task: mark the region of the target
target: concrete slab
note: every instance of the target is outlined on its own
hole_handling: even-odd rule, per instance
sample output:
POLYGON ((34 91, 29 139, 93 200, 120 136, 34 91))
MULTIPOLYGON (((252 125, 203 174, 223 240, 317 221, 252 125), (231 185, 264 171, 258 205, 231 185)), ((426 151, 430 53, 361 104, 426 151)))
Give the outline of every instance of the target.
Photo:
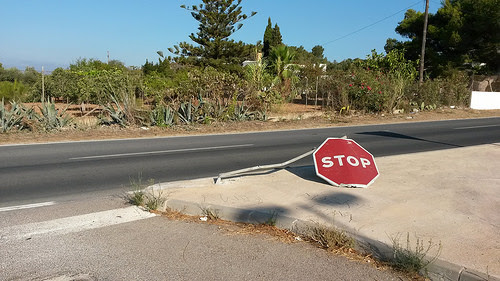
POLYGON ((219 185, 215 185, 213 179, 203 179, 159 184, 150 188, 162 189, 167 199, 166 206, 192 214, 201 214, 203 209, 210 209, 219 213, 220 218, 239 221, 262 222, 277 215, 277 223, 280 227, 297 228, 299 223, 312 222, 340 227, 381 256, 391 255, 390 247, 397 238, 405 247, 408 234, 410 238, 410 246, 414 249, 418 240, 424 242, 425 247, 430 239, 435 246, 429 251, 429 256, 437 255, 439 243, 442 249, 438 260, 428 268, 431 278, 438 280, 500 280, 500 144, 478 146, 377 158, 377 165, 381 174, 375 183, 368 188, 341 188, 330 186, 316 176, 312 166, 270 171, 225 180, 219 185))

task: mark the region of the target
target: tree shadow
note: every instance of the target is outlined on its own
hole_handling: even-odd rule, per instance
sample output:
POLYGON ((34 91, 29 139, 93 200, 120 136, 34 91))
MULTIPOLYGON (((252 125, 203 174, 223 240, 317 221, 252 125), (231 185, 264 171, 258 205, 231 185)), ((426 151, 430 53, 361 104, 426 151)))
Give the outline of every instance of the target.
MULTIPOLYGON (((254 223, 264 223, 274 216, 278 216, 282 219, 288 217, 297 210, 319 218, 325 221, 333 220, 332 213, 337 212, 335 208, 342 207, 352 208, 350 207, 359 203, 362 200, 354 194, 345 192, 343 188, 333 186, 327 183, 316 175, 314 166, 308 165, 309 166, 287 167, 285 170, 304 180, 322 184, 325 188, 320 192, 306 192, 303 196, 307 196, 307 200, 292 206, 282 206, 271 204, 272 205, 254 207, 249 210, 239 210, 232 214, 238 221, 242 221, 254 223)), ((263 172, 267 174, 273 173, 281 169, 274 169, 274 170, 263 172)))
POLYGON ((373 131, 371 132, 365 132, 357 133, 355 134, 366 135, 370 135, 383 137, 394 138, 412 140, 420 141, 437 144, 449 146, 454 147, 464 147, 459 145, 454 144, 441 142, 437 141, 428 140, 411 136, 406 135, 393 132, 389 131, 373 131))

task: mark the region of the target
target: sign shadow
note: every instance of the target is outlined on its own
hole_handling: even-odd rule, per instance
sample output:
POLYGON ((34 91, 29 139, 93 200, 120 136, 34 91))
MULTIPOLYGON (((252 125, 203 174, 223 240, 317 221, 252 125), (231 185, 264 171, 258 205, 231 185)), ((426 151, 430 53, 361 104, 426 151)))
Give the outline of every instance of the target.
POLYGON ((284 169, 302 179, 313 182, 319 183, 323 183, 328 186, 330 186, 327 182, 317 176, 315 170, 314 165, 308 165, 306 166, 288 167, 284 169))

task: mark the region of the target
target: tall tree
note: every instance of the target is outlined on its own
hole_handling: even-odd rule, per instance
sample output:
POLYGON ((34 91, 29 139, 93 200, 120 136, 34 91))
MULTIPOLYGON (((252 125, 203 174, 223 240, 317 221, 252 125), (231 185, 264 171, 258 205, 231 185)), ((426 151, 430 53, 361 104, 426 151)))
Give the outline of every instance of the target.
POLYGON ((279 46, 283 44, 282 40, 282 36, 280 32, 280 29, 277 23, 276 23, 273 29, 273 35, 272 40, 273 44, 272 48, 273 47, 279 46))
POLYGON ((265 30, 263 38, 263 55, 264 57, 268 57, 272 48, 271 46, 273 39, 273 29, 272 24, 270 16, 268 19, 268 23, 265 30))
MULTIPOLYGON (((455 67, 462 68, 466 65, 476 65, 482 63, 487 64, 482 71, 489 72, 500 71, 500 31, 500 0, 445 0, 441 8, 439 8, 436 14, 429 14, 429 21, 425 63, 432 76, 438 75, 448 67, 455 67)), ((411 40, 402 42, 391 39, 387 40, 386 51, 396 48, 405 50, 405 56, 409 59, 414 60, 418 59, 422 40, 422 30, 424 18, 424 14, 410 9, 405 13, 405 17, 396 28, 396 32, 411 40)))
POLYGON ((275 25, 273 29, 272 25, 271 18, 268 18, 268 24, 264 33, 263 43, 264 45, 263 49, 263 53, 264 57, 268 57, 270 54, 272 49, 283 44, 280 29, 277 23, 275 25))
POLYGON ((257 13, 252 11, 250 17, 243 13, 241 5, 242 0, 202 0, 202 4, 190 6, 181 5, 181 7, 191 12, 192 17, 199 22, 198 32, 189 34, 189 38, 198 45, 193 45, 186 42, 182 42, 173 48, 168 48, 171 52, 189 60, 189 61, 198 63, 218 66, 229 63, 239 63, 244 59, 243 57, 251 54, 252 48, 241 42, 237 42, 228 38, 243 26, 243 22, 257 13))

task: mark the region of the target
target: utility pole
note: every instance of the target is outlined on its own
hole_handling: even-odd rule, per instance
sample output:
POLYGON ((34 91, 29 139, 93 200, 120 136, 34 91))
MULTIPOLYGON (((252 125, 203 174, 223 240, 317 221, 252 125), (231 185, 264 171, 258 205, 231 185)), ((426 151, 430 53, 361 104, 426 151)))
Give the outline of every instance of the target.
POLYGON ((44 102, 44 67, 42 66, 41 74, 42 76, 42 99, 41 101, 43 105, 44 102))
POLYGON ((110 58, 109 53, 109 49, 107 52, 107 64, 109 64, 110 58))
POLYGON ((429 0, 426 0, 425 14, 424 17, 424 25, 423 30, 422 43, 420 60, 419 75, 419 84, 422 84, 423 82, 424 63, 425 55, 425 49, 427 32, 428 18, 429 0))

